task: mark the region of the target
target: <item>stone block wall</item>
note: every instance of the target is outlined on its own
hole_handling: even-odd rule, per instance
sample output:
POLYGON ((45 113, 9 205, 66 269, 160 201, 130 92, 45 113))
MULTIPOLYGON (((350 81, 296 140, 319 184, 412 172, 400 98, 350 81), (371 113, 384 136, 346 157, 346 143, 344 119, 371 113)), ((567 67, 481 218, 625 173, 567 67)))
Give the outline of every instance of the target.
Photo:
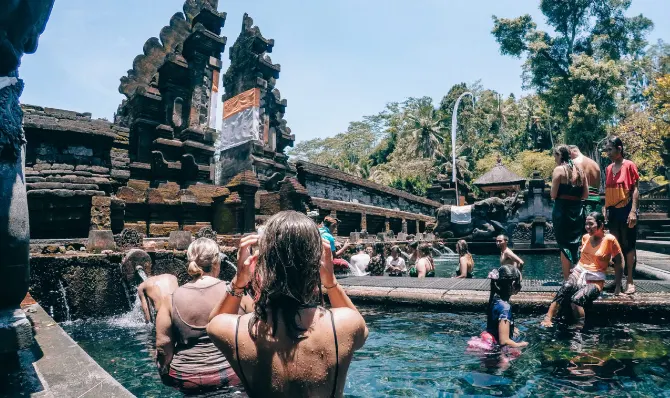
POLYGON ((426 216, 433 217, 440 203, 402 191, 385 186, 344 173, 338 170, 302 161, 298 161, 296 165, 298 176, 298 181, 304 186, 311 197, 347 202, 425 215, 426 216))

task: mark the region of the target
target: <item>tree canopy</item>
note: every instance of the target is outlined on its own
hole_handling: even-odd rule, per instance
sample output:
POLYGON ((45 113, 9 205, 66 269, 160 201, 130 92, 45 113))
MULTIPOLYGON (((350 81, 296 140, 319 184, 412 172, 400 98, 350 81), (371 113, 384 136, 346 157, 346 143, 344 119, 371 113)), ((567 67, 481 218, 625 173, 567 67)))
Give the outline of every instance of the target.
POLYGON ((494 16, 492 33, 499 44, 501 54, 525 58, 522 70, 523 86, 531 92, 519 98, 482 87, 480 82, 454 84, 438 102, 429 97, 408 98, 400 102, 389 102, 381 112, 350 123, 348 130, 327 138, 319 138, 300 142, 288 153, 293 157, 332 167, 375 182, 422 195, 439 174, 451 174, 452 167, 450 130, 454 105, 458 97, 467 90, 473 93, 475 106, 467 98, 459 104, 456 149, 456 166, 459 183, 473 189, 470 183, 494 166, 498 155, 510 170, 528 179, 536 171, 549 180, 554 164, 550 149, 561 142, 578 145, 585 154, 599 159, 603 137, 614 134, 621 136, 644 179, 661 179, 670 166, 670 46, 661 41, 649 47, 645 38, 653 26, 652 21, 642 15, 626 16, 632 0, 584 0, 558 1, 540 0, 539 6, 553 32, 541 31, 529 15, 508 19, 494 16))

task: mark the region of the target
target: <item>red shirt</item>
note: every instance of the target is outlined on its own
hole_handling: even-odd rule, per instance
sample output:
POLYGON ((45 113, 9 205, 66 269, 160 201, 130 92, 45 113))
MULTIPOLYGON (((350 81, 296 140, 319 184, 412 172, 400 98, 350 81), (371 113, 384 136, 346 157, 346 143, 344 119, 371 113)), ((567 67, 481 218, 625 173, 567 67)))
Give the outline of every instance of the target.
POLYGON ((615 176, 612 171, 614 164, 610 164, 606 170, 605 203, 605 207, 612 207, 621 208, 627 206, 631 199, 631 194, 635 185, 639 180, 639 175, 637 167, 631 160, 624 159, 620 170, 615 176))

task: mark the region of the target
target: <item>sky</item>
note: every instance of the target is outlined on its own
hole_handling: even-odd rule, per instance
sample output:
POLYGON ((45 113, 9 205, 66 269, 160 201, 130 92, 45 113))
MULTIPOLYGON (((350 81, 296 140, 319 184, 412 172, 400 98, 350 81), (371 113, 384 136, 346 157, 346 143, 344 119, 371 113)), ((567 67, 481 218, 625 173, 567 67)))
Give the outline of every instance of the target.
MULTIPOLYGON (((223 73, 229 66, 229 50, 239 34, 244 12, 250 15, 265 37, 275 39, 272 62, 282 64, 277 86, 288 105, 285 117, 298 141, 335 135, 346 130, 350 122, 382 111, 386 103, 413 97, 431 96, 437 104, 454 84, 481 81, 482 86, 506 94, 522 94, 521 60, 500 55, 498 46, 491 34, 493 15, 510 18, 529 13, 542 29, 545 25, 537 0, 265 0, 220 0, 218 9, 228 14, 222 34, 229 39, 223 58, 223 73)), ((157 35, 173 14, 182 10, 183 0, 57 0, 36 54, 24 56, 19 74, 27 84, 21 99, 23 103, 92 113, 94 118, 111 118, 124 97, 118 91, 119 79, 124 76, 147 39, 157 35)), ((661 39, 670 43, 670 0, 634 0, 628 15, 643 14, 654 21, 655 27, 649 37, 650 43, 661 39)))

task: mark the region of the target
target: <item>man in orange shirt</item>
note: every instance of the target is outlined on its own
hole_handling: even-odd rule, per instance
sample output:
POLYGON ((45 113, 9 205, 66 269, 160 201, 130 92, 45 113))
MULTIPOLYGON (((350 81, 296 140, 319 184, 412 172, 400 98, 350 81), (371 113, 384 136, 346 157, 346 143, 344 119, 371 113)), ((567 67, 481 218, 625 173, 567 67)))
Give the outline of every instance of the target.
POLYGON ((609 231, 614 235, 621 246, 625 260, 627 275, 627 285, 625 294, 635 294, 635 287, 633 281, 633 271, 636 261, 636 253, 637 225, 639 194, 638 186, 639 178, 638 169, 632 161, 624 158, 624 145, 619 137, 608 137, 605 149, 612 163, 606 168, 605 206, 609 231))

